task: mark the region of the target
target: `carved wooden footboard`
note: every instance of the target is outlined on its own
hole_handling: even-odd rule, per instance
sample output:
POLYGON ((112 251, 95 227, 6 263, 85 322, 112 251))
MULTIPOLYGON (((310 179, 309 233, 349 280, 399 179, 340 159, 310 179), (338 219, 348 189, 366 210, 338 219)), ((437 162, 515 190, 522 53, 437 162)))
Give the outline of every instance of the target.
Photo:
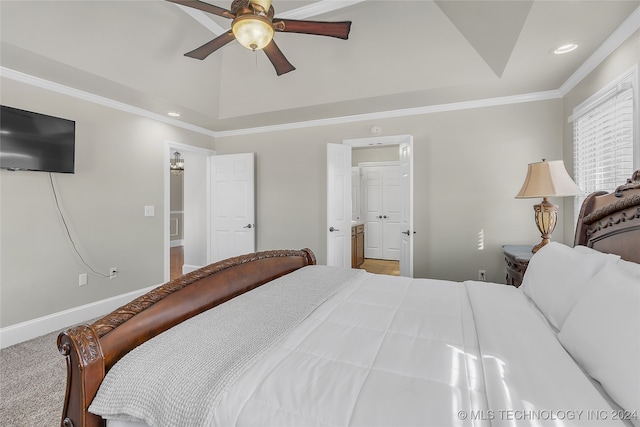
POLYGON ((61 426, 105 426, 105 420, 87 411, 105 375, 116 362, 135 347, 183 321, 220 304, 234 297, 302 267, 317 264, 312 250, 304 249, 299 251, 269 251, 240 256, 209 265, 165 284, 134 300, 90 325, 83 325, 72 328, 60 334, 58 338, 58 349, 67 359, 67 384, 61 426))

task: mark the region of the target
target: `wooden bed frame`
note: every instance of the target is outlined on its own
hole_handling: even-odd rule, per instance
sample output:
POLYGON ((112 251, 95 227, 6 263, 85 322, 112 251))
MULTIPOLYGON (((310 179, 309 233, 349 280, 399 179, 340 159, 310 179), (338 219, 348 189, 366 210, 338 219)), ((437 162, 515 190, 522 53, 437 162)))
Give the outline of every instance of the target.
POLYGON ((141 296, 90 325, 81 325, 70 329, 58 335, 58 350, 66 357, 67 369, 67 385, 61 425, 67 427, 94 427, 107 425, 102 418, 88 412, 88 408, 107 372, 122 357, 137 346, 181 322, 272 280, 308 265, 316 265, 316 257, 310 249, 304 249, 299 251, 271 251, 245 255, 218 262, 194 271, 169 282, 141 296))
MULTIPOLYGON (((106 422, 102 418, 88 412, 88 408, 107 372, 121 358, 135 347, 185 320, 222 303, 234 297, 302 267, 316 264, 315 256, 309 248, 298 251, 270 251, 236 257, 207 266, 165 284, 138 298, 90 325, 83 325, 72 328, 60 334, 58 338, 58 348, 67 360, 67 385, 61 425, 67 427, 90 427, 105 426, 106 422)), ((590 195, 585 201, 580 212, 574 243, 591 247, 599 251, 619 254, 625 259, 640 263, 640 171, 636 171, 631 179, 612 194, 600 192, 590 195)))
POLYGON ((613 192, 609 194, 605 192, 596 192, 589 195, 584 201, 580 211, 577 223, 574 244, 590 247, 601 252, 618 254, 625 260, 640 263, 640 170, 636 170, 626 184, 620 186, 613 192))

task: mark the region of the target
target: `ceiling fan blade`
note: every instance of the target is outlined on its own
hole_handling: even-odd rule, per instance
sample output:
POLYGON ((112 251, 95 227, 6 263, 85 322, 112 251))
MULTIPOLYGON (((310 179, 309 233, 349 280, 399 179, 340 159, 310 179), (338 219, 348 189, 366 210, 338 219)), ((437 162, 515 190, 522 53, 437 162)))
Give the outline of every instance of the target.
POLYGON ((220 48, 224 46, 235 39, 234 33, 230 30, 223 34, 208 42, 196 49, 185 54, 186 56, 202 60, 220 48))
POLYGON ((166 0, 168 1, 177 4, 189 7, 213 14, 227 18, 231 19, 235 19, 235 14, 228 10, 199 0, 166 0))
POLYGON ((289 72, 295 70, 295 68, 286 58, 276 44, 273 39, 263 50, 273 65, 275 69, 278 76, 289 72))
POLYGON ((306 34, 326 36, 334 37, 346 40, 349 35, 351 25, 351 21, 333 22, 308 21, 304 20, 273 19, 273 25, 275 30, 285 32, 306 34))

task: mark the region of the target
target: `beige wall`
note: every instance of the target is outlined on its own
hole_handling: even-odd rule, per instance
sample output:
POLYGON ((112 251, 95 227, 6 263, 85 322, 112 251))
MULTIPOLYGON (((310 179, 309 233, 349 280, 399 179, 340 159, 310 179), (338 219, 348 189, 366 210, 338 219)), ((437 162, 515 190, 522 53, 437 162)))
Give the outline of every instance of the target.
MULTIPOLYGON (((570 91, 563 99, 563 149, 565 164, 571 176, 573 172, 573 124, 567 120, 572 116, 575 107, 628 71, 633 67, 640 65, 640 31, 637 31, 601 63, 585 78, 570 91)), ((564 223, 573 223, 574 213, 573 198, 566 198, 564 202, 564 223)), ((575 231, 574 227, 566 227, 564 237, 565 241, 573 241, 575 231)), ((636 100, 636 111, 640 111, 640 100, 636 100)), ((640 168, 640 164, 635 166, 640 168)))
MULTIPOLYGON (((320 263, 326 263, 325 223, 326 218, 326 143, 341 143, 343 139, 370 137, 364 130, 375 124, 385 129, 384 135, 411 134, 414 138, 415 189, 414 194, 415 254, 414 272, 416 276, 456 280, 477 279, 477 269, 486 269, 490 281, 504 281, 504 262, 500 247, 505 244, 537 243, 539 236, 533 220, 532 204, 539 202, 513 199, 525 177, 527 164, 544 158, 562 158, 561 100, 551 100, 498 107, 482 108, 360 123, 325 126, 320 129, 301 129, 215 139, 215 149, 220 154, 255 152, 257 161, 257 245, 260 250, 310 247, 316 254, 320 263), (480 231, 484 233, 484 250, 477 250, 480 231)), ((562 237, 562 223, 556 232, 562 237)))
POLYGON ((183 195, 184 175, 182 174, 178 175, 170 174, 170 211, 182 211, 184 207, 183 195))
POLYGON ((82 265, 72 248, 55 207, 48 174, 40 172, 20 172, 0 171, 0 186, 1 198, 0 325, 4 327, 121 294, 161 283, 164 276, 164 226, 163 211, 164 185, 163 181, 165 140, 205 147, 212 142, 212 138, 165 124, 3 78, 0 102, 5 105, 76 120, 76 169, 73 175, 53 174, 61 206, 77 247, 84 259, 100 273, 107 274, 110 267, 119 268, 119 277, 114 280, 97 276, 82 265), (155 217, 144 217, 144 205, 155 205, 155 217), (77 286, 80 273, 89 273, 88 284, 82 287, 77 286))

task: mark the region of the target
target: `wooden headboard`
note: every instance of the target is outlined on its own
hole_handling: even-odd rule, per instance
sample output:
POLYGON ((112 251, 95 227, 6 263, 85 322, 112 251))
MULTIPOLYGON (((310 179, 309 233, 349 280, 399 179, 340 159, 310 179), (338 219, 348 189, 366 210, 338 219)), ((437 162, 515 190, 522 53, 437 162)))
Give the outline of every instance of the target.
POLYGON ((596 192, 589 195, 584 201, 580 211, 577 223, 574 244, 590 247, 601 252, 618 254, 625 260, 640 263, 640 170, 636 170, 627 182, 619 187, 612 193, 596 192))

